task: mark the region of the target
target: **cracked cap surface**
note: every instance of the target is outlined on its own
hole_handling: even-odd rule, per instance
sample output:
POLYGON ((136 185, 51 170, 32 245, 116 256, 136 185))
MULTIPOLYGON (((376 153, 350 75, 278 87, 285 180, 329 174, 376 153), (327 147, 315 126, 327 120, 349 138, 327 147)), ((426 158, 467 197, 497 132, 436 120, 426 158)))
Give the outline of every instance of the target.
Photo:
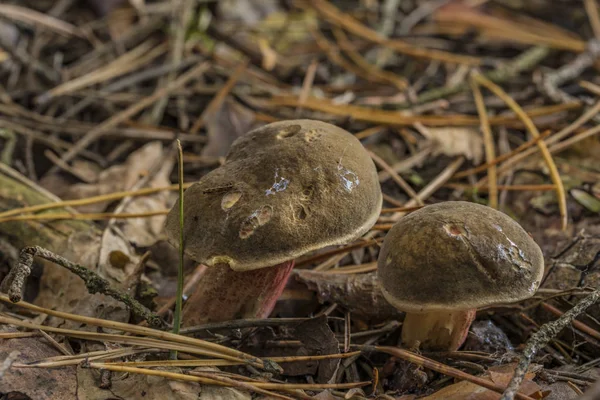
POLYGON ((477 308, 494 304, 514 302, 531 297, 538 289, 544 270, 544 261, 541 249, 522 227, 507 215, 489 207, 469 202, 453 201, 426 206, 400 219, 386 235, 378 260, 378 276, 385 298, 399 310, 410 312, 421 312, 477 308))
MULTIPOLYGON (((272 266, 325 246, 345 243, 359 237, 370 229, 377 219, 381 209, 382 197, 376 169, 370 157, 357 138, 348 132, 331 124, 310 120, 293 120, 273 123, 251 131, 233 143, 224 165, 212 171, 184 192, 184 232, 186 253, 196 261, 209 265, 225 263, 235 270, 248 270, 272 266)), ((166 230, 171 243, 178 247, 179 235, 178 207, 176 204, 167 216, 166 230)))

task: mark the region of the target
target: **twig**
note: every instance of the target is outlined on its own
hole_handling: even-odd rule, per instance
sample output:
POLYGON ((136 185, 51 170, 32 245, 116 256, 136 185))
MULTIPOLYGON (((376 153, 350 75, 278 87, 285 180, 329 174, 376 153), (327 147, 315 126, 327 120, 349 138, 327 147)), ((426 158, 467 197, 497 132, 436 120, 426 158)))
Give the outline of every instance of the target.
POLYGON ((354 48, 342 29, 336 27, 333 29, 333 33, 341 49, 345 51, 348 56, 356 65, 364 70, 370 78, 375 78, 383 83, 392 83, 400 92, 406 89, 408 85, 407 80, 388 71, 383 70, 376 65, 371 64, 354 48))
POLYGON ((489 190, 489 206, 496 209, 498 208, 498 198, 497 177, 496 166, 491 163, 495 156, 495 152, 494 141, 489 122, 486 108, 481 91, 478 85, 474 79, 469 80, 478 113, 481 123, 481 128, 485 145, 486 160, 488 164, 490 164, 487 170, 488 174, 489 190))
POLYGON ((477 57, 458 55, 438 50, 421 48, 400 40, 389 40, 375 31, 362 24, 357 20, 348 15, 343 13, 332 4, 323 0, 311 0, 310 4, 331 23, 338 25, 358 36, 398 52, 408 55, 416 57, 453 63, 472 65, 479 65, 480 61, 477 57))
MULTIPOLYGON (((530 70, 541 62, 551 51, 546 47, 537 46, 525 51, 513 60, 505 65, 485 75, 489 79, 493 82, 500 83, 507 81, 516 76, 523 71, 530 70)), ((426 103, 440 98, 444 98, 454 94, 469 90, 469 85, 465 83, 458 85, 432 89, 422 93, 416 98, 416 104, 426 103)))
MULTIPOLYGON (((42 76, 48 81, 55 84, 60 81, 60 74, 55 70, 49 66, 38 60, 29 54, 23 49, 12 45, 5 37, 5 35, 0 35, 0 47, 9 53, 23 65, 31 68, 42 76)), ((0 5, 0 15, 2 8, 9 5, 0 5)))
MULTIPOLYGON (((299 96, 299 103, 301 104, 309 95, 314 82, 319 63, 318 59, 314 58, 311 62, 307 68, 303 81, 301 90, 299 96)), ((302 108, 300 104, 296 110, 296 114, 300 115, 302 108)))
POLYGON ((367 240, 361 239, 353 243, 329 251, 325 251, 321 253, 300 258, 295 264, 295 267, 304 266, 309 265, 320 260, 334 256, 341 253, 345 253, 349 252, 353 250, 380 244, 382 240, 381 238, 377 239, 373 239, 367 240))
MULTIPOLYGON (((447 166, 440 174, 418 193, 418 197, 423 201, 428 198, 446 183, 464 162, 464 157, 460 156, 447 166)), ((406 211, 394 213, 390 218, 397 221, 406 214, 406 211)), ((407 208, 417 206, 417 203, 411 199, 403 205, 407 208)))
MULTIPOLYGON (((132 196, 140 196, 157 193, 163 191, 169 191, 178 190, 178 185, 170 185, 171 186, 145 188, 131 191, 116 192, 82 199, 61 201, 14 209, 0 213, 0 219, 20 214, 37 212, 51 209, 78 206, 93 204, 101 202, 110 201, 132 196)), ((191 183, 184 185, 184 188, 190 187, 191 183)))
POLYGON ((190 132, 192 134, 196 134, 204 125, 209 117, 211 117, 219 110, 226 98, 248 67, 250 60, 246 60, 240 63, 230 76, 227 81, 206 107, 191 127, 190 132))
MULTIPOLYGON (((60 157, 65 163, 74 158, 78 153, 103 135, 107 130, 115 127, 121 123, 135 115, 161 98, 168 95, 204 73, 209 67, 209 63, 205 62, 182 74, 179 78, 163 88, 158 89, 151 95, 134 104, 125 110, 117 114, 95 127, 84 136, 68 151, 60 157)), ((49 170, 47 174, 57 173, 58 167, 54 166, 49 170)))
POLYGON ((412 187, 403 179, 380 157, 371 151, 368 150, 368 152, 371 157, 376 164, 390 174, 391 178, 406 192, 417 205, 422 206, 423 202, 422 201, 412 187))
MULTIPOLYGON (((219 366, 240 365, 239 362, 217 359, 194 359, 192 360, 176 360, 134 361, 114 362, 110 364, 137 367, 166 367, 170 366, 175 367, 186 367, 209 366, 219 366)), ((344 359, 353 357, 362 354, 358 351, 353 352, 308 356, 296 356, 272 357, 271 360, 280 363, 312 361, 331 359, 344 359)))
POLYGON ((559 103, 577 100, 572 96, 567 94, 557 87, 563 83, 578 78, 579 78, 584 70, 592 66, 600 55, 600 40, 593 39, 588 42, 586 51, 578 55, 574 60, 569 63, 564 65, 555 71, 543 75, 538 85, 540 90, 544 93, 552 100, 559 103))
POLYGON ((596 39, 600 40, 600 17, 597 2, 597 0, 584 0, 585 9, 593 31, 596 39))
MULTIPOLYGON (((600 341, 600 332, 577 320, 573 320, 572 323, 575 328, 596 339, 600 341)), ((540 305, 545 309, 560 318, 564 313, 555 307, 551 305, 546 302, 542 302, 540 305)))
POLYGON ((36 99, 38 103, 45 103, 55 97, 66 95, 99 83, 110 80, 128 73, 150 62, 164 53, 165 46, 157 46, 155 39, 149 39, 141 44, 137 47, 124 54, 107 65, 102 66, 96 70, 84 75, 63 83, 40 95, 36 99))
POLYGON ((464 177, 481 172, 489 168, 490 166, 498 164, 537 144, 538 141, 546 138, 550 135, 551 131, 547 130, 541 133, 539 137, 535 137, 519 146, 513 150, 507 153, 505 153, 493 159, 492 161, 470 169, 461 171, 456 173, 452 178, 459 178, 464 177))
POLYGON ((164 215, 168 214, 169 210, 157 210, 138 213, 87 213, 83 214, 71 213, 48 213, 36 215, 29 215, 11 216, 3 218, 0 218, 0 223, 15 221, 65 220, 93 220, 116 219, 148 218, 150 217, 164 215))
MULTIPOLYGON (((561 217, 562 229, 566 230, 568 222, 568 216, 565 190, 556 165, 544 141, 540 139, 537 143, 539 149, 549 169, 551 178, 556 188, 559 207, 561 217)), ((522 109, 503 89, 480 74, 476 74, 472 76, 474 79, 504 101, 524 124, 533 137, 540 137, 539 131, 532 121, 522 109)))
POLYGON ((513 400, 516 393, 526 373, 534 355, 543 348, 565 328, 575 320, 575 318, 600 299, 600 289, 593 292, 582 300, 574 307, 570 310, 566 312, 558 319, 545 324, 535 333, 531 337, 527 342, 511 380, 500 400, 513 400))
POLYGON ((82 279, 85 283, 90 294, 101 293, 111 297, 123 303, 130 309, 133 314, 146 320, 150 326, 161 328, 165 327, 166 323, 158 316, 154 314, 130 295, 120 290, 113 288, 108 281, 89 269, 81 265, 76 264, 39 246, 34 246, 25 248, 20 253, 19 263, 16 267, 12 268, 9 274, 2 283, 1 288, 4 292, 7 288, 10 300, 15 303, 21 301, 25 282, 31 271, 31 267, 36 256, 52 262, 62 267, 67 269, 82 279))
MULTIPOLYGON (((597 103, 565 128, 555 134, 550 136, 546 142, 547 145, 551 145, 558 142, 578 129, 591 119, 595 117, 600 111, 600 100, 597 103)), ((498 169, 498 174, 500 175, 514 165, 537 151, 536 149, 530 149, 514 155, 503 163, 498 169)), ((484 183, 485 179, 478 181, 478 184, 484 183)))
MULTIPOLYGON (((411 115, 401 114, 396 111, 382 110, 364 106, 336 104, 330 100, 319 99, 313 96, 308 98, 301 104, 304 108, 327 113, 345 118, 350 117, 357 120, 371 123, 398 126, 410 126, 419 122, 429 126, 474 126, 479 125, 479 118, 470 115, 460 114, 432 115, 411 115)), ((540 107, 535 110, 528 110, 524 113, 531 118, 545 115, 549 115, 575 108, 581 107, 581 102, 540 107)), ((284 95, 278 95, 264 101, 265 105, 274 107, 288 106, 297 108, 300 104, 296 96, 284 95)), ((489 119, 491 125, 504 125, 516 122, 515 117, 511 115, 499 115, 489 119)))
MULTIPOLYGON (((495 392, 500 393, 505 389, 492 381, 468 374, 462 371, 403 349, 397 347, 375 346, 364 346, 356 345, 352 347, 358 348, 364 351, 375 351, 382 352, 418 365, 458 379, 465 380, 495 392)), ((521 400, 534 400, 529 396, 520 393, 516 393, 517 398, 521 400)))
MULTIPOLYGON (((282 372, 281 367, 274 363, 268 360, 262 360, 258 358, 234 349, 214 343, 185 336, 172 334, 172 333, 135 325, 115 321, 89 317, 63 312, 41 307, 35 305, 21 300, 17 305, 28 310, 90 325, 127 332, 138 335, 142 335, 147 336, 139 339, 155 338, 157 342, 162 343, 165 341, 185 345, 191 349, 195 349, 191 354, 207 354, 207 352, 201 353, 195 350, 205 349, 209 350, 212 354, 219 353, 218 357, 228 356, 228 359, 241 359, 246 361, 256 367, 268 370, 272 372, 282 372)), ((12 323, 34 329, 42 329, 52 332, 68 333, 82 336, 94 334, 97 335, 106 335, 83 331, 77 331, 66 329, 38 325, 12 319, 10 319, 12 323)), ((8 297, 0 294, 0 301, 5 302, 12 302, 8 297)))
POLYGON ((83 37, 81 30, 75 26, 71 24, 48 15, 29 8, 6 4, 2 4, 0 7, 0 15, 6 18, 23 22, 29 24, 40 25, 59 34, 69 37, 70 36, 83 37))
MULTIPOLYGON (((172 35, 170 61, 171 65, 176 65, 181 62, 183 55, 186 38, 186 34, 193 12, 194 1, 186 0, 178 0, 171 2, 172 7, 171 32, 172 35)), ((156 102, 153 108, 150 112, 151 119, 156 126, 162 119, 168 102, 168 98, 163 97, 156 102)), ((175 71, 171 71, 163 80, 169 85, 176 77, 175 71)), ((183 98, 181 95, 179 99, 183 98)))
MULTIPOLYGON (((497 185, 497 190, 522 191, 552 191, 556 190, 555 185, 551 184, 541 184, 537 185, 531 184, 524 184, 522 185, 497 185)), ((463 184, 451 183, 447 183, 442 186, 455 189, 468 190, 481 191, 488 192, 490 189, 490 187, 486 185, 474 185, 474 186, 463 184)))

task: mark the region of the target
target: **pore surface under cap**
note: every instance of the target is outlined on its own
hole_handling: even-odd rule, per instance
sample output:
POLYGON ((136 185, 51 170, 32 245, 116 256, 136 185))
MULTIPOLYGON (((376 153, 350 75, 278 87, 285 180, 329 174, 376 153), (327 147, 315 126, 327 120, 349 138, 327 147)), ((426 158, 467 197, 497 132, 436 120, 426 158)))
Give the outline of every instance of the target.
POLYGON ((387 234, 378 260, 378 275, 386 299, 400 310, 412 312, 476 308, 493 304, 513 302, 527 298, 534 294, 540 284, 544 268, 543 256, 539 247, 521 226, 507 215, 491 208, 473 203, 457 201, 427 206, 402 218, 387 234))
MULTIPOLYGON (((362 235, 376 222, 381 209, 381 193, 375 166, 359 140, 345 130, 324 122, 308 120, 296 120, 273 123, 251 131, 234 142, 224 165, 212 171, 184 193, 184 221, 185 250, 192 258, 208 265, 225 263, 235 270, 247 270, 275 265, 321 247, 344 243, 362 235)), ((178 209, 176 205, 167 217, 167 232, 174 245, 178 242, 178 209)))

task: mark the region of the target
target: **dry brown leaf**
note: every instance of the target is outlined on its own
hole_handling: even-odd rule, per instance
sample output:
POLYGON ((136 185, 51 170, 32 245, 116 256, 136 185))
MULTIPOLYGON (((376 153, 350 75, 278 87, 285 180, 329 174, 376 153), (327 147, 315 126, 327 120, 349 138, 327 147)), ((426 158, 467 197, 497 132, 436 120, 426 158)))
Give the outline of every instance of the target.
MULTIPOLYGON (((162 400, 166 399, 179 400, 251 400, 251 395, 235 389, 201 385, 194 382, 173 381, 162 377, 137 374, 122 374, 113 372, 110 390, 98 388, 100 370, 94 370, 78 368, 77 373, 77 400, 103 400, 115 398, 133 400, 162 400)), ((164 369, 171 372, 182 372, 178 370, 164 369)))
POLYGON ((550 393, 545 397, 544 400, 573 400, 579 398, 579 394, 566 382, 558 382, 548 385, 542 385, 542 390, 550 393))
MULTIPOLYGON (((295 332, 297 339, 301 341, 309 352, 309 354, 316 354, 320 355, 331 354, 340 354, 339 343, 334 334, 327 323, 327 317, 324 315, 318 318, 314 318, 301 323, 295 328, 295 332)), ((318 370, 316 383, 334 383, 329 381, 334 378, 338 367, 340 363, 340 359, 328 359, 317 362, 318 370)))
POLYGON ((468 381, 462 381, 455 384, 453 384, 442 389, 429 396, 422 398, 422 400, 496 400, 500 399, 500 394, 489 390, 468 381))
POLYGON ((325 390, 312 397, 315 400, 341 400, 344 398, 332 394, 330 390, 325 390))
MULTIPOLYGON (((53 369, 21 368, 9 367, 0 378, 0 393, 10 398, 28 398, 39 400, 71 399, 76 398, 77 385, 74 367, 65 367, 53 369), (23 396, 18 397, 19 393, 23 396)), ((61 355, 54 347, 38 337, 24 338, 0 340, 0 360, 4 361, 12 352, 16 351, 14 363, 26 363, 61 355)), ((17 332, 12 328, 7 328, 3 332, 17 332)))
MULTIPOLYGON (((462 381, 446 387, 429 396, 423 398, 422 400, 498 400, 501 396, 500 394, 467 381, 462 381)), ((506 387, 513 375, 517 363, 512 363, 498 366, 490 367, 485 377, 500 386, 506 387)), ((540 392, 542 388, 531 380, 536 376, 532 373, 527 373, 523 382, 520 387, 519 392, 526 395, 534 397, 534 394, 540 392)))
MULTIPOLYGON (((86 198, 120 191, 124 191, 130 188, 143 176, 147 174, 149 170, 164 153, 162 143, 158 141, 150 142, 131 154, 123 164, 112 166, 103 171, 98 174, 97 182, 90 184, 83 183, 71 185, 63 190, 63 193, 56 193, 57 184, 57 180, 50 175, 48 178, 43 180, 42 185, 65 200, 86 198)), ((86 213, 103 212, 109 204, 108 202, 102 202, 79 207, 76 210, 86 213)))
POLYGON ((441 128, 430 127, 419 130, 421 133, 435 145, 434 154, 444 154, 448 156, 454 156, 463 155, 475 164, 479 164, 483 158, 483 139, 477 129, 470 127, 455 127, 441 128))
MULTIPOLYGON (((163 231, 166 216, 159 215, 153 217, 128 219, 119 221, 118 226, 130 243, 134 243, 137 247, 148 247, 152 245, 156 242, 163 231)), ((167 192, 159 192, 151 195, 136 197, 131 200, 123 209, 123 213, 141 213, 167 209, 172 206, 173 193, 167 192)), ((153 176, 152 180, 148 183, 147 187, 164 187, 171 184, 169 178, 174 166, 174 159, 170 158, 164 162, 159 171, 153 176)))
POLYGON ((208 142, 202 150, 202 155, 208 157, 218 157, 225 156, 234 140, 248 132, 252 126, 255 120, 255 115, 251 110, 243 106, 231 98, 227 98, 216 112, 210 113, 205 117, 205 121, 208 137, 208 142))

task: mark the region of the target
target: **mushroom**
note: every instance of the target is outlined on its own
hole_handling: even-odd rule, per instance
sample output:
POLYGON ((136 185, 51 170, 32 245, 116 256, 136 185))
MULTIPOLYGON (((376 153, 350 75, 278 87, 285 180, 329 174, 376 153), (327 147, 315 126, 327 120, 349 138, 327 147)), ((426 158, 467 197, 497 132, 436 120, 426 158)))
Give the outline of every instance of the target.
POLYGON ((457 350, 462 344, 474 319, 477 308, 502 303, 516 302, 530 297, 537 291, 543 275, 544 263, 541 249, 523 228, 507 215, 489 207, 469 202, 453 201, 426 206, 402 218, 394 225, 385 238, 378 259, 378 277, 385 299, 398 309, 406 312, 402 333, 402 341, 405 346, 413 348, 418 347, 429 350, 457 350))
MULTIPOLYGON (((273 123, 251 131, 234 141, 223 165, 207 174, 185 191, 184 198, 184 221, 185 252, 192 258, 208 267, 199 284, 184 306, 183 319, 187 325, 243 318, 263 318, 270 314, 287 281, 296 257, 322 247, 346 243, 360 237, 375 224, 381 209, 382 197, 375 166, 360 141, 347 131, 327 123, 310 120, 292 120, 273 123)), ((170 242, 177 246, 179 230, 178 208, 174 206, 167 218, 166 229, 170 242)))

